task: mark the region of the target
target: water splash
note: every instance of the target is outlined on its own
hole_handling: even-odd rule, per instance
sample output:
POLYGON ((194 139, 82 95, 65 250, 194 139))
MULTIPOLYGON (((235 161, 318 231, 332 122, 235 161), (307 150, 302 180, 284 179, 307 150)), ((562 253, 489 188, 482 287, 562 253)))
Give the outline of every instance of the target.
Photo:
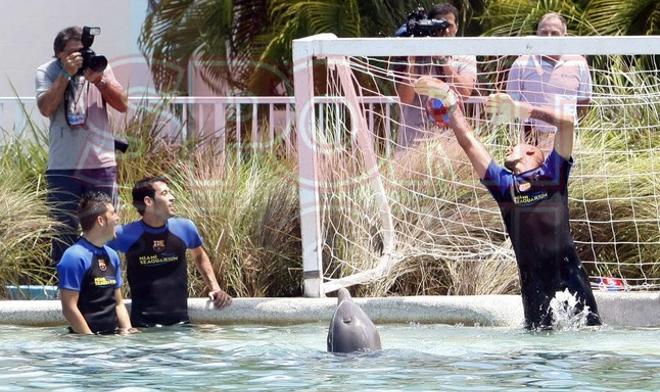
POLYGON ((550 302, 550 307, 553 317, 553 328, 557 330, 573 330, 578 329, 587 325, 587 319, 590 312, 589 306, 582 304, 578 299, 575 294, 570 293, 568 289, 563 290, 565 291, 557 291, 550 302))

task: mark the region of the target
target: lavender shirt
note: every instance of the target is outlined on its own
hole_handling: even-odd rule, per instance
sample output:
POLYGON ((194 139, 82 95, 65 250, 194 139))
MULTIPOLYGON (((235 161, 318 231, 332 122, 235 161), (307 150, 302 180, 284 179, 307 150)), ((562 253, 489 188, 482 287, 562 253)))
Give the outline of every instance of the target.
MULTIPOLYGON (((81 76, 74 76, 70 82, 85 84, 83 89, 87 103, 87 118, 84 126, 71 127, 67 124, 63 102, 57 109, 54 114, 50 116, 48 170, 96 169, 116 166, 113 133, 108 120, 106 105, 99 90, 81 76)), ((35 75, 36 95, 37 99, 50 88, 62 71, 62 67, 59 59, 54 59, 38 67, 35 75)), ((118 83, 109 65, 104 72, 106 83, 118 83)))
MULTIPOLYGON (((588 65, 584 57, 577 55, 564 55, 556 62, 537 56, 524 55, 517 58, 510 70, 507 83, 507 92, 515 101, 527 102, 536 106, 543 106, 555 108, 575 115, 577 102, 587 102, 591 99, 592 91, 592 83, 588 65)), ((540 131, 552 132, 556 131, 554 126, 539 120, 530 120, 531 124, 540 131)))

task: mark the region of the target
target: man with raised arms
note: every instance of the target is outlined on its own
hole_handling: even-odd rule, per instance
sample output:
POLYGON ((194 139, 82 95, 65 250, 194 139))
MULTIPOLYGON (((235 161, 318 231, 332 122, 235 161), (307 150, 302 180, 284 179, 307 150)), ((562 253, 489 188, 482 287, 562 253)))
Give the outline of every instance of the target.
MULTIPOLYGON (((544 121, 557 127, 552 151, 546 158, 538 147, 525 144, 514 145, 507 153, 504 167, 497 164, 485 147, 475 135, 458 107, 450 111, 450 125, 459 144, 465 152, 482 183, 490 192, 498 204, 515 253, 519 272, 526 327, 530 329, 549 328, 553 325, 553 315, 549 305, 556 292, 567 290, 578 299, 577 312, 587 310, 586 325, 597 325, 601 323, 596 304, 588 279, 577 253, 570 230, 567 193, 569 172, 573 162, 571 156, 573 148, 574 128, 574 114, 514 101, 508 94, 493 94, 486 100, 486 110, 494 120, 505 121, 509 118, 516 117, 523 121, 531 118, 544 121)), ((415 87, 419 93, 449 102, 453 93, 444 82, 424 76, 416 82, 415 87)))

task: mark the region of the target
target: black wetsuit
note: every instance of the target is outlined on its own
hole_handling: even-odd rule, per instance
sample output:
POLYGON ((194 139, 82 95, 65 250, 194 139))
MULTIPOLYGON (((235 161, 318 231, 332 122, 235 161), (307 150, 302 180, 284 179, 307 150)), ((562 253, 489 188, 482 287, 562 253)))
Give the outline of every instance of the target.
POLYGON ((577 297, 579 303, 577 307, 579 312, 586 304, 590 311, 587 317, 587 325, 600 325, 600 321, 596 303, 586 274, 578 256, 570 231, 567 192, 567 184, 572 161, 566 161, 554 149, 541 167, 518 175, 514 174, 491 161, 482 183, 486 186, 497 201, 516 256, 519 271, 526 326, 528 328, 544 328, 552 326, 553 317, 549 305, 556 292, 567 289, 577 297))
POLYGON ((92 244, 82 237, 73 245, 66 250, 57 266, 57 270, 60 288, 79 292, 77 306, 82 314, 90 329, 94 333, 114 333, 118 326, 116 310, 115 290, 121 287, 122 282, 119 257, 116 252, 106 246, 98 247, 92 244))
POLYGON ((169 325, 189 322, 187 302, 188 292, 186 249, 192 249, 203 245, 194 223, 187 219, 177 218, 170 218, 165 226, 158 228, 150 227, 142 221, 133 222, 118 228, 116 239, 111 241, 108 245, 126 254, 127 278, 131 292, 131 321, 133 326, 148 327, 159 325, 169 325))

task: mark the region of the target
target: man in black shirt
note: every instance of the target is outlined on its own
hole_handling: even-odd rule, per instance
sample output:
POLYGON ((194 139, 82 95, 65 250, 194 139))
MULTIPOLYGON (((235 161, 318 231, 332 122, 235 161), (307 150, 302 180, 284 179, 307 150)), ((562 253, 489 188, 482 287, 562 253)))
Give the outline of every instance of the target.
MULTIPOLYGON (((486 104, 486 111, 493 116, 493 120, 508 120, 514 117, 524 120, 530 117, 556 126, 558 130, 555 136, 553 152, 545 159, 540 149, 531 145, 519 144, 510 149, 506 157, 505 168, 496 164, 484 146, 475 136, 458 107, 450 111, 450 123, 458 142, 465 152, 482 182, 497 201, 516 256, 519 271, 526 327, 531 329, 552 327, 553 319, 550 302, 558 291, 567 290, 578 299, 577 312, 589 307, 585 322, 589 325, 597 325, 601 323, 596 304, 588 279, 577 254, 569 226, 567 187, 569 172, 573 162, 571 156, 573 147, 574 127, 574 117, 570 114, 513 101, 507 94, 494 94, 489 97, 486 104)), ((451 92, 444 83, 430 78, 422 78, 414 85, 419 92, 445 100, 451 92)))

